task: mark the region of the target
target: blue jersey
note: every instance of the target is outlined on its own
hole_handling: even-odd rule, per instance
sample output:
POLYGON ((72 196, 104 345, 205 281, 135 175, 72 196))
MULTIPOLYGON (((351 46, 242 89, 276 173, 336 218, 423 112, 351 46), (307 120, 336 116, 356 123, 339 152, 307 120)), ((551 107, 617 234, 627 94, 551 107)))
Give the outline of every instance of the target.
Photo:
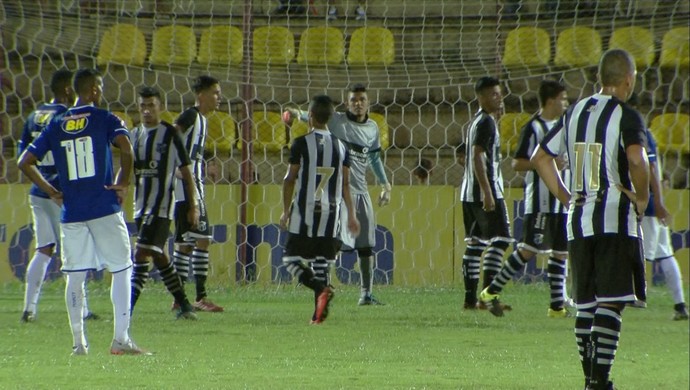
POLYGON ((62 223, 80 222, 103 217, 122 211, 115 192, 104 187, 113 184, 113 166, 110 145, 116 136, 121 135, 129 136, 123 121, 108 111, 88 105, 70 108, 64 114, 54 117, 47 127, 27 149, 41 160, 49 151, 53 154, 63 194, 63 205, 61 219, 62 223))
MULTIPOLYGON (((656 143, 651 132, 652 131, 647 130, 647 149, 648 159, 649 163, 657 163, 657 170, 659 175, 663 175, 663 171, 658 163, 657 154, 656 143)), ((654 201, 653 194, 650 190, 650 196, 648 206, 645 211, 644 216, 655 216, 654 201)))
MULTIPOLYGON (((30 114, 24 126, 20 141, 18 146, 20 155, 31 143, 36 138, 43 132, 53 117, 64 113, 67 109, 66 105, 50 103, 46 103, 30 114)), ((59 190, 61 189, 59 183, 57 170, 55 166, 53 157, 50 151, 37 164, 40 173, 49 183, 59 190)), ((30 190, 30 194, 36 196, 43 198, 49 198, 49 196, 34 184, 30 190)))

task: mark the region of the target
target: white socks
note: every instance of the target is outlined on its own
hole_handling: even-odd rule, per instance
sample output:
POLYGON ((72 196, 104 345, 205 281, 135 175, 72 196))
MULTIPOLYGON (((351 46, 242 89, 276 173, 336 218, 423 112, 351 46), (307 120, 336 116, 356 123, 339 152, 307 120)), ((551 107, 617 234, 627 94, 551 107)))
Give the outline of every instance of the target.
POLYGON ((81 345, 88 346, 84 331, 83 307, 84 299, 84 287, 87 273, 84 271, 79 272, 73 272, 67 273, 67 282, 65 292, 65 297, 69 320, 73 335, 73 346, 81 345))
POLYGON ((675 257, 669 257, 659 261, 662 270, 664 274, 667 285, 672 294, 675 304, 684 303, 684 294, 682 284, 682 279, 679 267, 675 257))
POLYGON ((32 313, 36 314, 38 300, 43 282, 52 257, 46 255, 38 251, 36 251, 33 257, 30 261, 28 265, 25 280, 25 287, 24 310, 32 313))
POLYGON ((114 339, 122 343, 126 343, 130 340, 128 332, 130 321, 131 282, 132 268, 131 268, 112 274, 111 291, 111 300, 113 305, 114 325, 114 339))

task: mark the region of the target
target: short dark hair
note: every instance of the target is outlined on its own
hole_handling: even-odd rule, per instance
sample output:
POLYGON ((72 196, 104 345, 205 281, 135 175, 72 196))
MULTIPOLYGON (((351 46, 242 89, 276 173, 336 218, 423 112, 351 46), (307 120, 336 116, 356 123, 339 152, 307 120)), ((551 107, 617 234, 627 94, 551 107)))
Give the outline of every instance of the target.
POLYGON ((477 93, 481 93, 485 91, 487 89, 500 85, 500 81, 496 78, 488 76, 484 76, 479 79, 475 84, 475 92, 477 93))
POLYGON ((423 179, 427 179, 433 167, 433 164, 431 160, 425 158, 421 158, 419 161, 417 166, 414 171, 414 175, 423 179))
POLYGON ((141 98, 146 98, 155 97, 161 100, 161 96, 159 91, 155 87, 145 86, 141 88, 140 89, 138 93, 141 98))
POLYGON ((602 86, 615 86, 621 84, 629 73, 633 73, 635 70, 635 63, 631 55, 627 51, 620 49, 611 49, 604 53, 599 64, 598 73, 602 86))
POLYGON ((362 84, 359 83, 352 85, 349 90, 350 93, 366 93, 367 91, 366 87, 362 84))
POLYGON ((559 94, 566 90, 565 85, 555 80, 543 80, 540 85, 538 93, 539 97, 540 105, 543 106, 545 105, 548 99, 552 99, 557 98, 559 94))
POLYGON ((60 69, 53 73, 50 83, 50 88, 53 95, 59 95, 64 93, 65 88, 71 86, 73 76, 73 72, 67 69, 60 69))
POLYGON ((326 95, 318 95, 313 97, 310 103, 309 110, 312 114, 314 120, 321 124, 327 124, 332 116, 334 112, 334 108, 332 99, 326 95))
POLYGON ((210 88, 215 85, 220 83, 217 79, 211 76, 207 75, 201 75, 196 78, 192 84, 192 88, 195 93, 199 93, 210 88))
POLYGON ((101 76, 101 74, 98 70, 91 68, 83 68, 78 70, 75 74, 73 83, 75 92, 78 94, 89 92, 89 88, 91 88, 96 78, 101 76))

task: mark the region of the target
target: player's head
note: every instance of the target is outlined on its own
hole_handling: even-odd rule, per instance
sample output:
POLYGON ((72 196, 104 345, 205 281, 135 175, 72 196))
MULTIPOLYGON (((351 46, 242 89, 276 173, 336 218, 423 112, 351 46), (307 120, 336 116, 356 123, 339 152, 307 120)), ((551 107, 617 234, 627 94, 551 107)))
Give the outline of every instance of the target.
POLYGON ((103 82, 101 74, 98 70, 91 68, 81 68, 75 74, 73 83, 75 91, 81 104, 92 104, 96 105, 100 104, 103 92, 103 82))
POLYGON ((219 81, 214 77, 207 75, 203 75, 196 78, 193 83, 192 88, 195 94, 196 94, 197 106, 200 112, 204 114, 214 111, 219 107, 221 100, 221 90, 219 81))
POLYGON ((308 115, 309 117, 309 125, 315 128, 324 129, 332 116, 334 112, 334 108, 332 100, 329 96, 323 95, 317 95, 312 98, 310 102, 308 115))
POLYGON ((486 76, 480 78, 475 84, 475 93, 481 108, 489 113, 497 113, 503 108, 503 98, 502 91, 499 80, 493 77, 486 76))
POLYGON ((627 101, 629 97, 634 90, 636 74, 636 68, 634 60, 630 54, 626 51, 621 49, 613 49, 605 52, 600 60, 598 72, 599 82, 606 91, 624 101, 627 101))
POLYGON ((70 105, 74 103, 75 97, 75 93, 72 86, 73 72, 66 69, 60 69, 53 73, 50 83, 51 92, 56 102, 70 105))
POLYGON ((141 117, 142 123, 146 126, 152 127, 157 125, 160 123, 161 101, 160 93, 156 88, 145 86, 138 91, 138 105, 141 117))
POLYGON ((567 108, 569 104, 565 85, 555 80, 543 80, 540 85, 538 94, 539 96, 540 105, 545 113, 546 113, 551 117, 560 117, 567 108))
POLYGON ((425 158, 421 158, 418 162, 417 166, 413 172, 414 175, 417 179, 420 184, 426 184, 428 181, 430 175, 432 174, 433 164, 430 160, 425 158))
POLYGON ((369 108, 369 102, 366 87, 361 84, 353 84, 349 90, 347 107, 349 112, 356 117, 358 121, 362 121, 366 116, 368 112, 369 108))

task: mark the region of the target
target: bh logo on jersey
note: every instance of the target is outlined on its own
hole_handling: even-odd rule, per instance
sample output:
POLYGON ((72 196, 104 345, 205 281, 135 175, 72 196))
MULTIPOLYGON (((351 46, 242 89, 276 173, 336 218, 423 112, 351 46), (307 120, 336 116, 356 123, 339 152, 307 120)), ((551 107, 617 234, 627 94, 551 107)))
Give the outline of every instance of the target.
POLYGON ((71 134, 75 134, 80 132, 85 129, 88 125, 88 120, 87 116, 70 116, 63 119, 62 127, 63 131, 71 134))

